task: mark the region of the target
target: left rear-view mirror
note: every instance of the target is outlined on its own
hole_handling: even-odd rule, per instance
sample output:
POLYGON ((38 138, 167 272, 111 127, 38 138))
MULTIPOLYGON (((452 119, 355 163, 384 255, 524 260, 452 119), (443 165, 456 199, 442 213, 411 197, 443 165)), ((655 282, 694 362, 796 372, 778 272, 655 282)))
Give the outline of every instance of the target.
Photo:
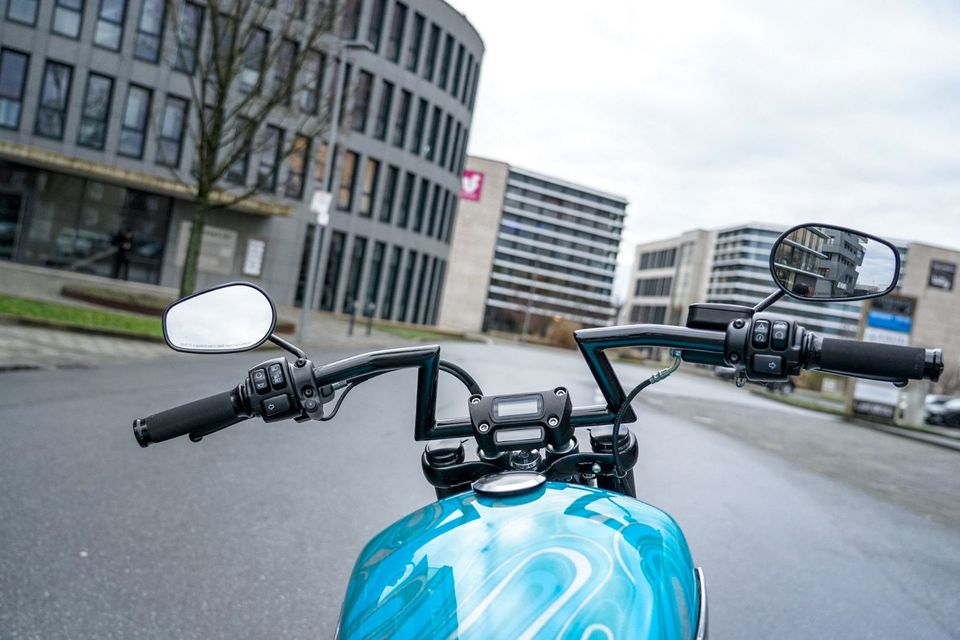
POLYGON ((276 324, 276 312, 274 304, 266 293, 257 286, 247 283, 231 283, 196 293, 175 302, 165 312, 163 318, 163 329, 165 341, 174 350, 193 353, 225 353, 251 350, 263 344, 273 332, 276 324))

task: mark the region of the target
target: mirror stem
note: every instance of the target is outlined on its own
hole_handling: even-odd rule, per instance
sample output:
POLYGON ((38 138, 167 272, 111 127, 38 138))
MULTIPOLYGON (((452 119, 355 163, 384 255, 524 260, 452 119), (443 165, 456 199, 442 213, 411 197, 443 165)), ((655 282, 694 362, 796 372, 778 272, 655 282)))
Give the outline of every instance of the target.
POLYGON ((271 342, 284 349, 301 359, 306 359, 306 353, 296 346, 275 334, 271 334, 268 339, 271 342))
POLYGON ((783 290, 778 288, 778 289, 764 299, 752 308, 754 312, 758 312, 763 311, 782 298, 786 294, 783 290))

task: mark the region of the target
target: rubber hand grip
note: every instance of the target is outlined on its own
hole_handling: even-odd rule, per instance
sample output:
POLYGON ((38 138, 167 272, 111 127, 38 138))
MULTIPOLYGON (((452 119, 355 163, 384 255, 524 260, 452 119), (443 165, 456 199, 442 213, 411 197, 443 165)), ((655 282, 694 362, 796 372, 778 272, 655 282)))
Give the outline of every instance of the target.
POLYGON ((899 380, 914 379, 919 380, 925 377, 927 350, 920 348, 824 337, 820 341, 820 346, 818 362, 820 370, 850 375, 899 380))
POLYGON ((142 447, 192 433, 207 433, 230 426, 249 417, 243 408, 238 391, 232 390, 204 398, 142 418, 136 419, 133 424, 133 431, 138 443, 142 447))

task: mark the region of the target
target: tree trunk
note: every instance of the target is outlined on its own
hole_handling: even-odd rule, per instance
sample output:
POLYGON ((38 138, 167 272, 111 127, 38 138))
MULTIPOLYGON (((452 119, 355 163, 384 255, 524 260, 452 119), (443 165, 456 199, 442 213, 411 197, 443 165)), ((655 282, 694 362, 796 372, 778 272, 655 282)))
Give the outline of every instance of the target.
POLYGON ((196 287, 198 261, 201 249, 204 228, 209 207, 209 193, 198 193, 195 204, 191 230, 187 248, 181 277, 180 292, 181 297, 189 295, 195 291, 196 287))

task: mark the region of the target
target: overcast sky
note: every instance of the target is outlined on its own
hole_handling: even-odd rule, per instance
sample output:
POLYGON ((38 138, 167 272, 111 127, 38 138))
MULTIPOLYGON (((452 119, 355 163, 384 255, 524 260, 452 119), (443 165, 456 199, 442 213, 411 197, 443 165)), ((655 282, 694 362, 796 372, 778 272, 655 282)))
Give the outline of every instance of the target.
POLYGON ((627 265, 635 242, 663 238, 694 227, 712 228, 754 220, 787 224, 814 220, 846 224, 877 234, 960 248, 960 3, 949 1, 812 0, 805 2, 771 0, 574 2, 565 0, 449 0, 480 32, 486 47, 468 152, 624 195, 630 202, 620 262, 627 265))

